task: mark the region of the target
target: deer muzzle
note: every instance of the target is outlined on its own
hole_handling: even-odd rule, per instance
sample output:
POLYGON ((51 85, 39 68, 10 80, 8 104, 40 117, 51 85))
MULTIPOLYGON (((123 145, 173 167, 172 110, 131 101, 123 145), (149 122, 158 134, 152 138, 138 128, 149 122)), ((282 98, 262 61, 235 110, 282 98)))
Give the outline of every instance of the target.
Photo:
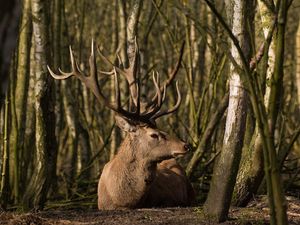
POLYGON ((188 152, 191 150, 191 146, 188 144, 186 143, 185 142, 181 148, 177 148, 177 149, 173 151, 172 155, 174 155, 172 156, 176 158, 178 157, 182 157, 188 152))

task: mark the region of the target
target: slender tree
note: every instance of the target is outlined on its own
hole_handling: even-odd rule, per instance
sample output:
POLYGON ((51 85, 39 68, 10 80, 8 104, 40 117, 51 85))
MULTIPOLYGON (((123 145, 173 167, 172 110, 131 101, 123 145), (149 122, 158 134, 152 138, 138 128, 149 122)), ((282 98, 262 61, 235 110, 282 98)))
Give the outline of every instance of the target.
MULTIPOLYGON (((300 108, 300 23, 299 21, 298 23, 298 27, 296 41, 297 39, 296 44, 296 69, 297 67, 296 71, 296 75, 297 89, 297 96, 299 108, 300 108)), ((300 21, 300 17, 299 20, 300 21)))
POLYGON ((17 63, 16 73, 15 84, 15 89, 11 90, 13 95, 14 103, 11 105, 15 108, 12 109, 14 117, 13 119, 14 123, 11 125, 13 126, 11 136, 13 136, 11 144, 12 146, 11 148, 14 153, 14 194, 16 202, 19 202, 21 196, 19 196, 19 189, 23 189, 25 181, 22 179, 26 170, 21 169, 20 159, 22 159, 24 155, 23 149, 24 145, 25 128, 26 120, 26 110, 28 90, 29 82, 30 58, 31 36, 31 30, 32 26, 30 12, 30 0, 23 1, 21 24, 20 25, 19 38, 17 56, 18 58, 17 63))
MULTIPOLYGON (((9 96, 10 95, 6 94, 5 109, 3 116, 4 124, 3 143, 0 143, 4 145, 3 146, 2 165, 1 171, 0 190, 0 208, 6 209, 4 208, 6 208, 9 201, 10 190, 9 181, 9 146, 8 142, 9 132, 8 124, 9 118, 9 96)), ((7 92, 9 92, 9 89, 7 89, 7 92)))

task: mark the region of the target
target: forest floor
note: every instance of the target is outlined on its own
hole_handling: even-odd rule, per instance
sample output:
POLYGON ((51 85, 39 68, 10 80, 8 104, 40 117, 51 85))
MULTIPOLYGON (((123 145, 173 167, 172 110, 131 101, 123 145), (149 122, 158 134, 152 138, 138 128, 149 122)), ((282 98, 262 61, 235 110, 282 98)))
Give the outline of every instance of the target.
MULTIPOLYGON (((107 225, 180 225, 213 225, 214 223, 208 221, 203 212, 202 207, 190 207, 188 208, 171 208, 149 209, 103 211, 99 211, 95 209, 82 209, 78 210, 55 209, 32 213, 0 212, 0 224, 19 225, 50 225, 54 224, 71 225, 92 225, 96 224, 107 225)), ((221 224, 234 225, 269 224, 269 210, 267 206, 267 201, 265 196, 261 197, 258 197, 245 208, 231 208, 229 216, 230 216, 230 220, 221 224)), ((289 225, 300 225, 300 199, 293 197, 287 197, 288 209, 289 225)))

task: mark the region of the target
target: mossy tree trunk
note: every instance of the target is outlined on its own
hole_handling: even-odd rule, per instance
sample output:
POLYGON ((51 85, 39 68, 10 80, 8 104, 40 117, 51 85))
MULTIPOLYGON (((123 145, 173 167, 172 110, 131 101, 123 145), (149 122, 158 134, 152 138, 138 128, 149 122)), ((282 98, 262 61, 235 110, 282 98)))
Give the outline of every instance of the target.
MULTIPOLYGON (((242 166, 239 172, 235 188, 233 200, 233 205, 240 206, 246 206, 253 196, 257 191, 263 179, 264 175, 264 164, 262 142, 257 125, 251 140, 249 145, 244 147, 243 155, 242 160, 242 166)), ((265 66, 262 70, 262 74, 266 74, 264 83, 266 83, 264 99, 264 103, 267 107, 269 105, 271 88, 269 84, 274 71, 275 61, 275 48, 274 41, 271 41, 266 58, 267 58, 267 62, 265 66)), ((267 39, 268 35, 272 28, 273 22, 274 24, 274 19, 272 14, 262 1, 258 1, 258 6, 262 23, 264 33, 264 37, 267 39)))
MULTIPOLYGON (((4 130, 3 135, 3 139, 1 138, 0 140, 4 140, 1 143, 3 151, 3 153, 1 159, 2 161, 1 166, 0 193, 0 210, 2 209, 6 209, 7 205, 8 205, 10 193, 9 174, 9 146, 8 142, 9 132, 9 97, 7 92, 6 96, 5 106, 4 110, 3 119, 3 128, 4 130)), ((9 92, 9 89, 6 91, 9 92)))
MULTIPOLYGON (((222 150, 215 164, 214 168, 212 181, 210 186, 210 190, 205 205, 205 211, 210 219, 220 222, 224 221, 227 219, 233 191, 239 166, 242 150, 246 122, 247 100, 247 95, 240 75, 235 67, 231 64, 231 74, 229 82, 229 102, 222 150)), ((248 27, 249 16, 253 11, 252 3, 247 1, 237 0, 229 1, 227 7, 229 13, 227 15, 229 20, 232 25, 232 32, 237 38, 245 56, 249 58, 250 48, 249 43, 250 43, 247 25, 248 27)), ((232 43, 231 52, 233 57, 238 65, 242 66, 242 61, 236 48, 232 43)))
POLYGON ((21 22, 19 30, 19 38, 17 55, 17 59, 16 78, 14 82, 14 90, 11 89, 14 101, 12 105, 13 109, 11 110, 15 113, 11 114, 16 118, 13 118, 14 123, 11 125, 13 126, 11 135, 13 137, 11 142, 12 148, 11 147, 14 157, 14 177, 13 188, 14 192, 15 202, 19 202, 19 201, 22 196, 20 196, 20 190, 24 188, 26 175, 26 167, 27 163, 25 162, 21 164, 19 159, 23 159, 24 153, 23 148, 24 150, 25 123, 26 125, 26 109, 28 93, 29 80, 30 60, 31 32, 32 26, 30 12, 30 0, 24 0, 23 5, 21 22))
MULTIPOLYGON (((117 17, 118 19, 118 13, 119 7, 122 7, 122 5, 118 6, 118 0, 115 0, 113 6, 113 18, 115 18, 112 22, 112 29, 114 30, 112 40, 111 48, 111 52, 116 52, 116 51, 118 47, 119 38, 118 31, 118 22, 117 17)), ((110 141, 111 139, 110 146, 110 154, 109 158, 110 160, 113 159, 116 153, 119 142, 118 141, 119 133, 117 129, 113 129, 111 134, 110 141)), ((109 120, 112 128, 114 125, 114 113, 111 113, 110 115, 110 119, 109 120)), ((111 93, 113 93, 113 90, 115 90, 115 85, 113 81, 113 79, 111 79, 110 84, 111 93)), ((115 100, 115 96, 113 95, 110 96, 111 102, 114 102, 115 100)), ((123 18, 119 20, 122 20, 126 18, 123 18)), ((123 14, 122 17, 124 16, 123 14)), ((120 48, 119 51, 121 50, 120 48)))
POLYGON ((35 66, 35 99, 36 121, 36 133, 35 137, 36 157, 36 166, 31 180, 24 195, 23 202, 23 208, 27 209, 29 208, 42 209, 46 201, 48 192, 52 182, 53 169, 55 170, 57 152, 55 134, 55 125, 52 85, 52 80, 48 74, 47 68, 49 49, 49 41, 47 31, 47 22, 46 18, 48 6, 47 1, 39 0, 32 0, 31 5, 33 20, 34 50, 35 66))
POLYGON ((210 118, 209 122, 202 135, 199 141, 199 143, 192 157, 187 165, 186 170, 186 172, 187 176, 191 177, 198 163, 200 162, 207 150, 207 146, 209 145, 209 141, 210 141, 217 126, 217 125, 221 120, 228 106, 229 98, 229 94, 225 94, 225 95, 219 105, 215 112, 214 112, 210 118))
MULTIPOLYGON (((274 142, 274 135, 277 118, 281 105, 283 93, 283 77, 284 73, 283 68, 284 63, 285 37, 285 32, 287 15, 288 7, 288 1, 283 0, 278 2, 278 7, 277 30, 275 42, 275 59, 274 74, 271 79, 271 85, 270 98, 268 108, 268 120, 270 136, 273 141, 273 145, 270 149, 269 147, 268 156, 270 160, 271 169, 270 174, 271 178, 273 195, 274 207, 275 209, 272 216, 274 217, 275 222, 271 223, 280 225, 287 224, 287 205, 285 200, 284 193, 282 185, 280 178, 280 171, 279 166, 277 160, 277 155, 274 142)), ((265 167, 265 172, 270 169, 265 167)), ((268 157, 265 154, 264 157, 268 157)))
MULTIPOLYGON (((275 116, 278 112, 278 107, 275 112, 271 110, 276 105, 277 107, 279 102, 277 98, 280 92, 280 87, 272 92, 272 88, 271 87, 270 100, 274 100, 269 106, 269 111, 273 113, 267 116, 267 111, 265 106, 263 103, 263 96, 257 79, 256 73, 254 73, 252 67, 247 60, 237 38, 227 25, 223 18, 209 1, 205 0, 212 11, 216 14, 218 19, 224 28, 225 28, 234 44, 237 49, 243 65, 243 69, 244 73, 241 73, 243 79, 249 91, 251 104, 258 126, 261 137, 264 157, 264 166, 267 186, 270 211, 270 219, 272 225, 283 224, 287 224, 287 215, 286 211, 287 207, 281 181, 277 155, 274 140, 274 132, 272 124, 275 120, 275 116)), ((278 8, 277 27, 277 34, 275 42, 276 47, 275 56, 276 54, 275 60, 274 75, 271 81, 271 86, 282 82, 284 55, 284 40, 286 17, 288 2, 284 0, 278 2, 277 10, 278 8)))

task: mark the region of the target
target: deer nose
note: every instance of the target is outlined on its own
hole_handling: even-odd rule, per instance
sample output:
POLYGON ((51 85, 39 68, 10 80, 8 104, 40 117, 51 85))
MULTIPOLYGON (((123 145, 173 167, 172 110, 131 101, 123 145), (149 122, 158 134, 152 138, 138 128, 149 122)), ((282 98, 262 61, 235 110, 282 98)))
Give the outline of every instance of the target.
POLYGON ((184 148, 187 152, 191 150, 191 145, 190 144, 186 144, 185 143, 184 148))

